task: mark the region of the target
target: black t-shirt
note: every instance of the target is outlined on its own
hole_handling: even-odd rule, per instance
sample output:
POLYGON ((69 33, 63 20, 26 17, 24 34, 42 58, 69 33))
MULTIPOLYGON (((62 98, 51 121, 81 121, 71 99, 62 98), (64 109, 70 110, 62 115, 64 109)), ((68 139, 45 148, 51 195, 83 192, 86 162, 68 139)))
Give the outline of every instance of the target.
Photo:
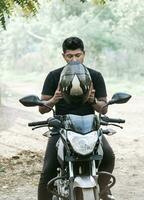
MULTIPOLYGON (((62 99, 55 105, 56 109, 56 114, 58 115, 73 114, 80 115, 84 115, 93 114, 94 112, 94 110, 92 106, 87 103, 86 103, 82 105, 71 105, 66 103, 64 99, 62 99)), ((58 86, 60 75, 64 67, 60 68, 50 72, 47 76, 44 83, 42 91, 42 95, 48 95, 53 96, 58 86)), ((92 82, 93 82, 93 86, 96 92, 95 95, 96 98, 106 97, 107 96, 105 84, 104 80, 100 72, 94 70, 89 68, 86 69, 88 69, 91 76, 92 82)))

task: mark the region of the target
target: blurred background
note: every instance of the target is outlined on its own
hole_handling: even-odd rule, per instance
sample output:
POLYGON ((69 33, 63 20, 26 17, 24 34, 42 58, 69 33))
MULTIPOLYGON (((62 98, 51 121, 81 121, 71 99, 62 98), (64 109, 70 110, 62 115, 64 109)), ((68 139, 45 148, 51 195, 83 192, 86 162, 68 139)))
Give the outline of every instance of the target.
POLYGON ((109 90, 109 84, 113 86, 117 91, 117 84, 123 85, 123 90, 132 89, 135 93, 144 91, 142 86, 144 78, 143 62, 144 46, 144 2, 142 1, 122 0, 106 1, 105 5, 97 2, 103 2, 94 0, 84 2, 77 0, 50 0, 39 0, 40 5, 39 6, 38 13, 34 16, 25 17, 19 9, 15 9, 15 11, 10 18, 5 16, 6 31, 1 26, 0 37, 0 77, 1 101, 10 94, 7 87, 7 82, 11 81, 14 82, 19 80, 21 83, 29 79, 40 83, 42 88, 43 80, 49 71, 55 68, 61 67, 65 64, 61 55, 62 52, 61 45, 65 38, 71 36, 77 36, 83 39, 85 44, 86 56, 85 64, 89 67, 93 68, 101 72, 104 76, 109 90))
POLYGON ((143 179, 144 175, 143 168, 144 152, 143 148, 144 136, 143 126, 144 120, 144 66, 144 1, 134 0, 91 0, 87 1, 83 0, 39 0, 39 5, 35 7, 36 0, 19 1, 15 0, 0 0, 0 102, 0 183, 2 186, 0 189, 0 196, 6 200, 19 200, 19 195, 21 195, 21 200, 36 199, 38 180, 42 165, 42 159, 47 141, 42 135, 43 130, 36 130, 34 134, 27 126, 27 122, 42 120, 53 113, 41 115, 36 108, 27 108, 19 104, 19 99, 26 95, 33 94, 40 96, 44 81, 49 71, 65 65, 62 55, 62 50, 61 46, 64 39, 71 36, 75 36, 79 37, 84 41, 86 54, 85 61, 85 65, 99 71, 103 74, 106 84, 109 99, 114 92, 126 92, 132 94, 132 99, 127 104, 110 107, 108 115, 111 117, 125 118, 127 123, 124 126, 125 130, 118 130, 117 134, 109 139, 113 146, 116 156, 116 161, 115 174, 118 179, 114 195, 120 200, 143 200, 143 179), (13 2, 17 3, 13 7, 13 2), (25 2, 29 6, 25 7, 25 2))

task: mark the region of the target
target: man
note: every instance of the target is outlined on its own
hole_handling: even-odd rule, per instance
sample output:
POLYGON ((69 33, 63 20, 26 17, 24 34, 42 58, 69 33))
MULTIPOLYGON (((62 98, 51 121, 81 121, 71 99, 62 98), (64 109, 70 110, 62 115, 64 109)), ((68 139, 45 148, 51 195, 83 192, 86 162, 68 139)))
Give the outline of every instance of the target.
MULTIPOLYGON (((108 111, 106 107, 102 111, 102 107, 107 103, 107 97, 105 84, 102 75, 98 72, 89 68, 88 68, 93 84, 93 88, 90 93, 87 102, 80 106, 74 105, 72 106, 66 102, 63 98, 59 85, 60 75, 63 69, 63 67, 50 72, 46 78, 42 91, 42 95, 41 99, 44 100, 47 105, 51 107, 55 106, 57 115, 73 114, 84 115, 88 114, 92 114, 96 111, 104 114, 108 111)), ((56 176, 56 170, 58 165, 57 156, 56 152, 55 145, 59 137, 57 134, 53 134, 49 139, 45 155, 43 168, 40 179, 38 191, 38 200, 51 200, 52 196, 47 191, 47 184, 50 180, 56 176)), ((63 57, 67 63, 74 61, 79 62, 83 65, 85 54, 83 41, 79 38, 75 37, 72 37, 65 39, 62 46, 63 50, 63 57)), ((103 145, 104 157, 101 164, 100 169, 102 171, 106 171, 112 173, 114 166, 114 154, 112 150, 105 137, 103 135, 103 145)), ((101 189, 109 184, 109 177, 103 177, 101 176, 99 180, 100 186, 101 189)), ((114 199, 110 193, 105 192, 102 197, 103 200, 110 200, 114 199)), ((39 109, 40 113, 44 114, 50 111, 50 109, 45 107, 40 106, 39 109)))

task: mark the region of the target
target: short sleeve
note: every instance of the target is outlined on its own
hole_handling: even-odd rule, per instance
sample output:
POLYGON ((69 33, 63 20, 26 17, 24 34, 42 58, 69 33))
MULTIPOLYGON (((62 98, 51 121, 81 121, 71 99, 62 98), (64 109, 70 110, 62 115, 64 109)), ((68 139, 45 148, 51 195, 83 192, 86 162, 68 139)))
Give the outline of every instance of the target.
POLYGON ((103 78, 103 77, 100 72, 97 72, 97 76, 96 74, 93 78, 93 85, 96 92, 95 93, 96 98, 107 97, 106 87, 105 82, 103 78))
POLYGON ((44 82, 43 88, 42 91, 42 95, 48 95, 53 96, 57 87, 57 83, 56 85, 55 80, 51 71, 47 76, 44 82))

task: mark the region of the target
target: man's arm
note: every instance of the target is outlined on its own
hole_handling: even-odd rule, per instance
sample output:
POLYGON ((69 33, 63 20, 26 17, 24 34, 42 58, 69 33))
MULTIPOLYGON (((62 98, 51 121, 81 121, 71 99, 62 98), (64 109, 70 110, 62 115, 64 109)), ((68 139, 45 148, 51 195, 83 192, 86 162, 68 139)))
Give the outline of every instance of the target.
MULTIPOLYGON (((57 89, 55 92, 54 96, 47 95, 43 95, 41 96, 41 100, 43 100, 43 101, 46 105, 51 107, 52 109, 53 107, 53 106, 57 105, 55 104, 59 102, 59 100, 63 98, 60 90, 59 89, 59 85, 57 89)), ((51 111, 51 109, 44 106, 39 106, 39 111, 42 115, 43 114, 51 111)))
POLYGON ((103 110, 103 108, 106 104, 107 102, 107 98, 105 97, 101 97, 97 99, 96 99, 95 95, 95 91, 96 90, 92 89, 89 95, 88 100, 88 102, 91 106, 92 104, 93 109, 102 114, 106 114, 108 109, 107 108, 106 106, 103 110))
POLYGON ((95 110, 100 113, 102 114, 106 114, 108 110, 107 106, 105 107, 103 106, 105 106, 107 102, 107 98, 106 97, 102 97, 96 100, 95 98, 95 100, 92 105, 92 106, 94 109, 95 110))

